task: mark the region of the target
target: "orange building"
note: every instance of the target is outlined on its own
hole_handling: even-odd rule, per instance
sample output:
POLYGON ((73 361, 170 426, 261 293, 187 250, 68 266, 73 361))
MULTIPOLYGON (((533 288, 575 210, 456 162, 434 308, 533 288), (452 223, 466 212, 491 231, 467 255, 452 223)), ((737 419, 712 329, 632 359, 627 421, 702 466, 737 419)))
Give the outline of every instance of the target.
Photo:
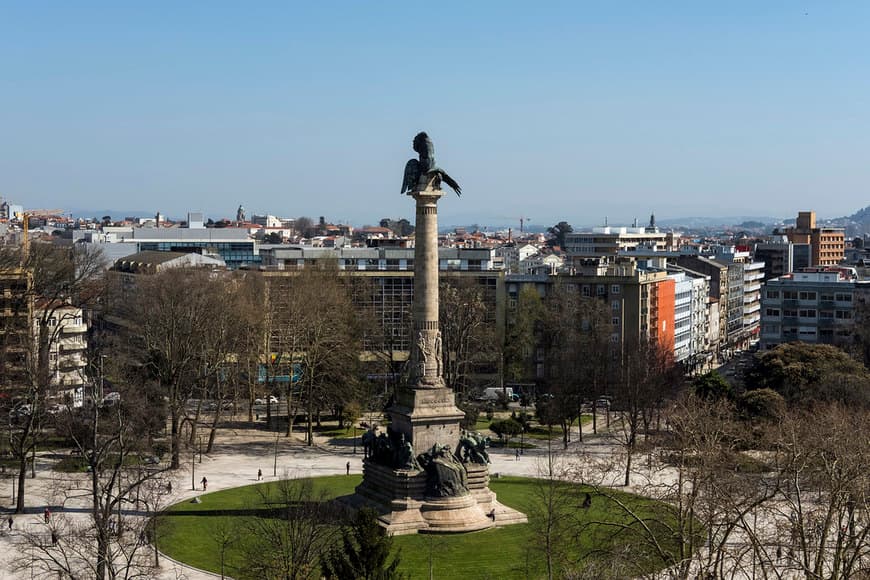
POLYGON ((658 281, 649 285, 650 295, 650 338, 654 339, 669 352, 673 353, 675 342, 675 289, 676 285, 674 279, 667 279, 658 281))

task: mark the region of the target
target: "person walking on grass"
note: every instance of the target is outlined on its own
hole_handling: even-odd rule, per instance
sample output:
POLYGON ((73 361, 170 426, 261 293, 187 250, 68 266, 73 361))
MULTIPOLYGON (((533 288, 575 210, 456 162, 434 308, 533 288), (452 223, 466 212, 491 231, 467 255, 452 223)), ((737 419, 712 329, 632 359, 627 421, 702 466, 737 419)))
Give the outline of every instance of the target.
POLYGON ((257 481, 261 481, 262 479, 262 470, 260 469, 258 469, 257 474, 257 481))
POLYGON ((208 482, 207 478, 204 476, 201 481, 203 491, 206 491, 208 482))

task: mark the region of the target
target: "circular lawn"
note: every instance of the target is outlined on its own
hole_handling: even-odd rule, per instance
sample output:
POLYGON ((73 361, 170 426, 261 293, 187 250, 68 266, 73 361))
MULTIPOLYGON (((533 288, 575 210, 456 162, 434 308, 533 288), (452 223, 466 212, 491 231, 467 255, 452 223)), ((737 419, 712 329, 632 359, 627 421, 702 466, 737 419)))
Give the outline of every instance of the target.
MULTIPOLYGON (((528 514, 529 522, 465 534, 449 535, 418 534, 393 537, 393 552, 401 558, 399 570, 411 578, 429 578, 431 569, 433 578, 498 579, 547 577, 547 553, 556 578, 565 570, 593 569, 599 577, 635 576, 665 567, 673 562, 679 552, 678 541, 672 532, 676 527, 672 510, 666 505, 653 500, 611 490, 605 496, 581 485, 559 483, 554 485, 545 480, 505 476, 490 482, 501 503, 528 514)), ((202 503, 181 502, 170 507, 160 516, 157 529, 157 542, 160 550, 171 557, 194 567, 220 573, 239 579, 250 577, 244 561, 252 556, 244 545, 259 528, 257 518, 274 517, 276 503, 267 500, 282 482, 267 482, 201 495, 202 503)), ((361 475, 320 477, 311 480, 313 497, 321 501, 352 494, 361 475)), ((318 566, 314 562, 311 577, 319 579, 318 566)))

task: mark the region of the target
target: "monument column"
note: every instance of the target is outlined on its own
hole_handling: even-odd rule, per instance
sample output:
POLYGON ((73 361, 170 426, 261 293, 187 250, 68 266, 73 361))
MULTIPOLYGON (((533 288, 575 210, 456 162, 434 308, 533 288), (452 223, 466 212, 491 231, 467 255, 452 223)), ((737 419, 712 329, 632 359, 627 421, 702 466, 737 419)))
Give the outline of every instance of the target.
POLYGON ((454 393, 444 382, 442 375, 442 341, 439 328, 439 273, 437 203, 443 193, 436 182, 424 175, 409 194, 416 202, 415 249, 415 273, 413 311, 413 336, 410 357, 410 379, 408 384, 399 387, 395 403, 388 411, 391 417, 391 430, 405 437, 411 443, 416 454, 426 452, 436 445, 456 449, 460 435, 460 421, 465 414, 456 407, 454 393))
POLYGON ((439 258, 438 253, 437 202, 443 195, 440 190, 423 189, 411 193, 416 202, 415 246, 415 272, 413 312, 413 325, 414 333, 411 356, 413 367, 411 375, 411 387, 424 388, 443 387, 441 340, 439 325, 439 258))

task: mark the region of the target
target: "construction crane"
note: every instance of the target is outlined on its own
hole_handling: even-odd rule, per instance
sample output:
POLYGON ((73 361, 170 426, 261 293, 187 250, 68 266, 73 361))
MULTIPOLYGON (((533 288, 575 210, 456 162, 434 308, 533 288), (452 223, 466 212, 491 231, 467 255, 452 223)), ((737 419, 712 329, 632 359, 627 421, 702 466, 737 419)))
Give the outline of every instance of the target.
POLYGON ((26 264, 29 258, 29 220, 31 216, 38 217, 43 217, 60 216, 65 212, 61 209, 32 209, 30 210, 25 210, 22 215, 23 228, 22 247, 22 267, 26 264))

